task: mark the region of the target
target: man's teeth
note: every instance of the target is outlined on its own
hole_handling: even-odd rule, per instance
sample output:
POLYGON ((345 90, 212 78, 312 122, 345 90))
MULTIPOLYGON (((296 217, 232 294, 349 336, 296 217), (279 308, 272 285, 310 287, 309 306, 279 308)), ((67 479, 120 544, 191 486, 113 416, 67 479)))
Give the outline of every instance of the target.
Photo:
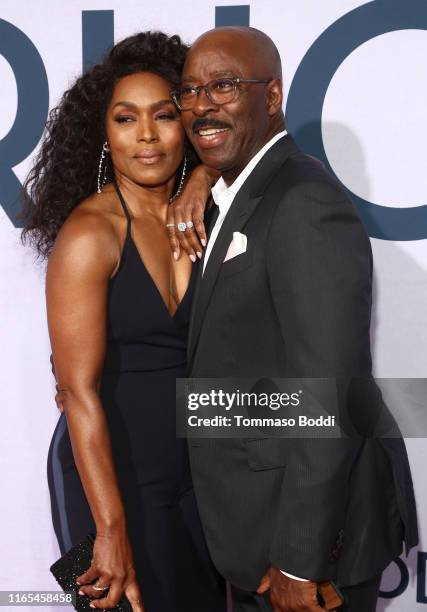
POLYGON ((222 129, 214 128, 209 128, 211 129, 199 130, 199 135, 205 137, 213 136, 221 132, 227 131, 228 128, 220 128, 222 129))

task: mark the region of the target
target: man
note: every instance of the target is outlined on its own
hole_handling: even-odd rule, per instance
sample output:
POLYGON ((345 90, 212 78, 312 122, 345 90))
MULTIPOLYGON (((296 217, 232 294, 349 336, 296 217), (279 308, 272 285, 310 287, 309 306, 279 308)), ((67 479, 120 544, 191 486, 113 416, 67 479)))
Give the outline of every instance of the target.
MULTIPOLYGON (((301 153, 286 129, 282 107, 282 78, 280 57, 274 44, 263 32, 250 28, 227 27, 209 31, 194 42, 184 66, 181 89, 174 93, 187 134, 204 163, 222 174, 212 191, 215 204, 209 241, 201 262, 189 338, 189 376, 194 377, 323 377, 346 379, 371 376, 369 333, 371 300, 371 255, 369 239, 352 204, 318 161, 301 153), (235 231, 241 237, 239 245, 232 242, 235 231)), ((234 612, 272 610, 276 612, 320 610, 316 594, 317 582, 334 580, 347 597, 346 611, 374 612, 382 570, 401 552, 403 538, 408 549, 417 543, 415 504, 405 448, 401 440, 352 439, 294 440, 270 438, 260 435, 260 439, 190 440, 191 465, 199 508, 213 562, 232 585, 234 612)), ((191 226, 184 232, 188 242, 195 240, 191 226)))

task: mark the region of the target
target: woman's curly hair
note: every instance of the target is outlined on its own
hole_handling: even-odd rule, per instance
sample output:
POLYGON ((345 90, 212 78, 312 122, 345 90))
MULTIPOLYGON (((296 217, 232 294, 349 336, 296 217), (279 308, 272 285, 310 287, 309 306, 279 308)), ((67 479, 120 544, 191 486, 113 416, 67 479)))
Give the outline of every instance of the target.
MULTIPOLYGON (((173 87, 179 84, 182 69, 188 48, 177 35, 168 37, 165 33, 148 31, 126 38, 111 49, 103 61, 82 75, 63 95, 58 105, 50 111, 41 147, 34 164, 25 182, 23 192, 24 202, 23 217, 25 224, 22 234, 23 243, 28 241, 35 249, 38 255, 44 258, 48 256, 59 230, 73 209, 84 199, 96 191, 99 159, 103 143, 106 139, 105 126, 105 115, 116 82, 124 76, 145 71, 164 77, 173 87)), ((112 169, 108 163, 107 180, 113 180, 112 169)))

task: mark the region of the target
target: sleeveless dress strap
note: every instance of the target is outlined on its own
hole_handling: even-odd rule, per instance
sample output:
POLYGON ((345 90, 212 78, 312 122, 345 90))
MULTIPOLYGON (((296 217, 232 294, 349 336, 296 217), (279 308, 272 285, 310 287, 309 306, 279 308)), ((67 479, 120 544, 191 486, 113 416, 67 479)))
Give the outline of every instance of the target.
POLYGON ((130 235, 131 221, 131 216, 128 209, 122 194, 118 185, 116 181, 114 179, 113 183, 120 202, 124 212, 127 219, 127 236, 130 235))
POLYGON ((112 280, 117 277, 119 273, 122 269, 127 259, 128 252, 132 242, 131 229, 131 216, 125 202, 117 182, 113 179, 113 183, 120 202, 127 220, 127 227, 126 234, 122 250, 120 256, 120 261, 116 272, 112 280))

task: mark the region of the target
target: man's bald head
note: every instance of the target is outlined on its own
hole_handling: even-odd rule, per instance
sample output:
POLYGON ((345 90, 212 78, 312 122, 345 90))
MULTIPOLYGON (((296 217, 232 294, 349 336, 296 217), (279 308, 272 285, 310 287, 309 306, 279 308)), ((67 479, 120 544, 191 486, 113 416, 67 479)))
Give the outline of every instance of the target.
POLYGON ((236 26, 225 26, 210 30, 204 33, 196 39, 191 48, 189 53, 198 52, 212 45, 218 48, 232 48, 234 53, 241 55, 247 59, 254 69, 262 70, 269 74, 271 78, 282 80, 282 67, 280 55, 276 46, 272 39, 262 31, 252 27, 236 26))
POLYGON ((282 109, 282 73, 280 57, 276 46, 266 34, 254 28, 229 26, 211 30, 203 34, 195 41, 187 55, 182 76, 182 87, 197 92, 182 113, 182 120, 188 136, 204 163, 220 171, 226 181, 230 184, 251 159, 272 136, 284 129, 284 117, 282 109), (215 96, 212 92, 231 93, 224 104, 219 96, 215 96))

